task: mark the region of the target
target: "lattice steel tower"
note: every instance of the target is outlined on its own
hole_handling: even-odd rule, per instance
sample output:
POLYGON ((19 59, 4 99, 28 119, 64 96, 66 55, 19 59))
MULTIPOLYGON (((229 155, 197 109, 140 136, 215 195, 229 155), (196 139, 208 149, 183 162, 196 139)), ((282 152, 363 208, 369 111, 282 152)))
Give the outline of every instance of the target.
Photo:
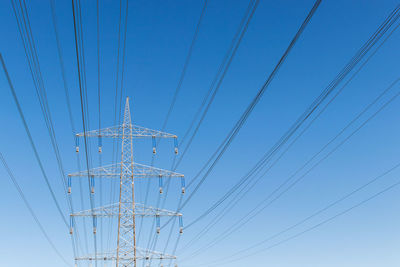
MULTIPOLYGON (((134 180, 140 178, 145 178, 156 177, 160 179, 160 193, 162 193, 162 181, 163 177, 172 178, 181 178, 182 188, 182 193, 184 193, 184 176, 178 173, 136 163, 133 160, 133 138, 142 138, 149 137, 153 139, 153 153, 155 153, 155 138, 173 138, 175 142, 175 152, 177 154, 176 135, 149 129, 132 124, 129 103, 129 98, 127 98, 124 113, 124 117, 122 125, 77 134, 77 137, 108 137, 121 139, 121 162, 119 163, 70 174, 68 175, 69 186, 71 186, 71 177, 90 177, 91 193, 94 193, 94 177, 107 178, 120 178, 120 183, 119 202, 112 204, 71 214, 71 218, 75 217, 90 216, 96 219, 99 217, 118 217, 118 227, 117 246, 115 250, 76 258, 75 260, 87 260, 91 261, 100 260, 115 261, 117 267, 122 267, 137 266, 137 260, 161 259, 176 259, 175 256, 139 248, 136 245, 136 217, 142 216, 147 217, 156 217, 158 234, 160 229, 159 221, 160 217, 167 216, 178 216, 180 225, 180 233, 182 233, 182 214, 175 212, 143 205, 135 202, 134 180)), ((71 220, 71 235, 73 226, 72 224, 74 220, 71 220)), ((79 152, 78 144, 75 152, 79 152)), ((71 187, 67 192, 71 192, 71 187)), ((98 151, 101 152, 101 146, 98 151)))

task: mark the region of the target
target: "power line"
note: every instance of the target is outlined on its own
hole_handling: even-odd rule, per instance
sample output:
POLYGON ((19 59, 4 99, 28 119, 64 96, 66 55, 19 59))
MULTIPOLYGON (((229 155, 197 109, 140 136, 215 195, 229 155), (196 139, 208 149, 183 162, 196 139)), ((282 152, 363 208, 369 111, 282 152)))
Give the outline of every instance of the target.
MULTIPOLYGON (((122 0, 120 0, 119 3, 119 10, 118 31, 117 51, 117 55, 116 60, 117 60, 116 67, 116 78, 114 104, 114 125, 118 124, 117 123, 117 111, 118 103, 117 105, 118 95, 119 73, 120 63, 119 65, 120 57, 120 48, 121 32, 122 10, 122 0)), ((117 159, 118 150, 118 146, 116 146, 116 140, 113 140, 112 151, 113 163, 115 163, 117 159)), ((110 203, 113 203, 114 201, 115 196, 114 183, 111 183, 110 190, 110 203)), ((113 226, 113 220, 109 220, 109 224, 108 229, 109 229, 108 236, 108 242, 106 243, 110 244, 111 234, 111 233, 113 226)), ((109 244, 108 247, 109 249, 109 244)))
POLYGON ((47 187, 49 191, 53 201, 62 220, 68 229, 69 226, 63 212, 62 213, 60 205, 58 202, 53 189, 50 183, 48 178, 37 150, 35 145, 24 115, 18 99, 5 64, 2 54, 0 52, 0 60, 10 88, 12 95, 17 107, 18 112, 29 140, 30 144, 35 156, 35 158, 38 164, 47 187))
POLYGON ((47 241, 58 256, 67 266, 71 266, 60 252, 53 242, 43 226, 42 225, 37 216, 33 210, 21 188, 12 172, 4 158, 2 153, 0 151, 0 158, 4 167, 8 173, 9 177, 17 191, 20 197, 23 201, 29 212, 42 233, 47 241))
POLYGON ((191 223, 186 228, 203 218, 216 208, 234 192, 248 179, 267 162, 272 156, 276 154, 279 150, 290 138, 311 115, 328 96, 356 65, 364 56, 380 39, 399 17, 398 11, 400 10, 397 6, 385 21, 363 46, 344 68, 328 86, 314 101, 281 138, 278 141, 257 163, 244 177, 210 208, 191 223))
MULTIPOLYGON (((162 131, 164 131, 166 127, 168 122, 177 99, 177 97, 180 91, 192 56, 195 44, 197 40, 201 25, 207 8, 208 0, 204 0, 200 16, 197 22, 194 34, 189 47, 188 53, 185 60, 184 65, 182 70, 169 108, 165 119, 162 126, 162 131)), ((147 204, 150 188, 150 183, 148 183, 146 189, 145 197, 144 202, 145 206, 147 204)), ((170 180, 167 180, 167 186, 162 206, 164 206, 166 200, 168 195, 169 190, 170 180)), ((138 240, 139 240, 141 232, 143 225, 143 216, 139 227, 138 240)), ((177 166, 175 166, 176 158, 176 154, 171 167, 172 170, 176 170, 177 166)), ((157 235, 153 239, 153 248, 154 250, 158 239, 156 239, 157 235)), ((153 166, 155 157, 153 153, 152 161, 151 162, 151 166, 153 166)), ((158 200, 157 205, 158 208, 160 199, 158 200)), ((155 221, 153 221, 153 230, 155 221)), ((172 233, 170 231, 169 237, 172 233)), ((155 149, 157 145, 157 141, 155 147, 155 149)))
MULTIPOLYGON (((115 100, 114 121, 114 125, 118 124, 117 123, 117 117, 119 126, 121 122, 121 110, 123 91, 123 86, 125 69, 126 53, 126 41, 128 21, 129 7, 129 2, 130 1, 126 0, 124 25, 122 25, 124 27, 123 31, 122 50, 121 80, 119 84, 120 60, 121 34, 122 13, 122 0, 120 0, 119 17, 118 29, 117 56, 116 85, 115 100), (120 99, 119 108, 117 108, 118 104, 118 90, 120 87, 120 99), (118 117, 116 116, 118 112, 118 117)), ((112 153, 113 157, 113 162, 116 163, 119 147, 115 145, 117 140, 114 140, 113 143, 112 153)), ((115 197, 115 191, 112 183, 110 187, 110 194, 111 202, 113 202, 115 197)), ((111 231, 113 226, 113 220, 110 220, 109 223, 108 244, 110 244, 111 235, 111 231)))
MULTIPOLYGON (((388 191, 393 189, 399 185, 400 185, 400 181, 399 181, 389 186, 382 190, 350 207, 324 220, 319 223, 312 226, 298 233, 280 241, 272 245, 258 251, 245 256, 241 256, 240 259, 229 261, 229 263, 243 259, 265 251, 273 248, 287 242, 300 236, 325 224, 339 217, 364 204, 388 191)), ((385 176, 399 167, 400 163, 399 163, 394 166, 388 170, 372 179, 366 183, 347 194, 335 201, 302 220, 291 226, 279 232, 248 248, 242 250, 234 255, 245 252, 249 250, 265 243, 298 226, 311 219, 348 198, 358 192, 385 176)), ((209 263, 207 266, 211 266, 209 263)), ((221 263, 217 265, 222 265, 221 263)))
POLYGON ((285 193, 304 178, 312 171, 336 151, 370 121, 399 96, 400 92, 397 93, 384 103, 381 107, 365 120, 354 130, 348 135, 324 156, 319 160, 297 179, 274 198, 270 200, 272 196, 276 193, 292 180, 296 175, 308 165, 330 145, 336 140, 359 119, 390 91, 400 80, 400 78, 398 78, 393 82, 380 94, 360 112, 315 154, 305 163, 299 168, 265 198, 260 202, 240 219, 233 224, 220 235, 211 242, 207 247, 197 251, 197 253, 203 252, 228 237, 233 233, 244 226, 248 222, 253 219, 265 209, 281 197, 285 193))
MULTIPOLYGON (((234 36, 231 42, 230 46, 225 55, 211 84, 209 89, 204 98, 190 125, 185 134, 182 140, 182 144, 183 143, 193 127, 198 117, 209 99, 206 109, 204 110, 200 120, 197 125, 194 132, 191 136, 189 141, 179 159, 175 165, 175 158, 171 169, 176 170, 184 157, 190 146, 207 113, 208 110, 211 105, 216 94, 229 68, 232 61, 243 38, 248 28, 250 22, 257 7, 255 0, 251 0, 249 3, 244 15, 241 20, 234 36), (210 97, 211 93, 213 93, 211 98, 210 97), (215 88, 214 93, 213 91, 214 87, 215 88)), ((172 236, 172 231, 177 220, 174 220, 170 230, 164 250, 165 252, 172 236)), ((183 196, 181 196, 179 200, 178 208, 180 206, 183 200, 183 196)))
MULTIPOLYGON (((88 110, 86 81, 84 52, 83 39, 82 22, 80 0, 76 0, 78 1, 75 7, 75 0, 72 0, 73 19, 75 42, 75 46, 77 63, 78 77, 78 81, 80 94, 81 108, 81 113, 84 136, 85 151, 86 157, 86 165, 88 170, 90 169, 89 160, 88 144, 86 136, 86 123, 88 123, 88 110), (87 120, 85 120, 85 112, 86 116, 87 120)), ((88 172, 88 185, 89 189, 90 205, 92 214, 93 214, 94 204, 94 199, 91 193, 91 184, 90 180, 89 171, 88 172)), ((95 231, 96 227, 96 221, 94 216, 92 222, 93 230, 94 244, 95 254, 97 254, 97 240, 95 231)), ((95 260, 95 266, 97 266, 97 260, 95 260)))
MULTIPOLYGON (((181 204, 181 200, 177 210, 178 211, 182 210, 187 204, 198 190, 225 152, 235 137, 238 133, 252 111, 257 104, 264 93, 274 78, 280 68, 286 59, 292 49, 298 40, 311 19, 315 13, 321 2, 321 0, 317 0, 314 4, 312 8, 303 22, 287 48, 282 56, 270 74, 262 87, 257 93, 252 101, 221 144, 203 167, 199 172, 194 179, 196 179, 211 161, 215 156, 215 159, 187 199, 181 204)), ((260 1, 256 1, 254 5, 251 13, 249 17, 250 19, 254 14, 255 10, 259 2, 260 1)), ((166 226, 171 220, 171 218, 167 223, 162 226, 162 228, 166 226)))
MULTIPOLYGON (((64 61, 62 53, 61 45, 58 28, 56 12, 55 7, 55 0, 49 0, 51 9, 53 27, 55 35, 57 47, 57 52, 60 65, 61 73, 63 84, 68 113, 70 123, 72 132, 72 136, 75 141, 75 136, 76 130, 74 121, 72 113, 69 89, 66 77, 64 61)), ((87 240, 87 233, 86 226, 84 223, 84 238, 86 246, 86 250, 88 251, 87 240)), ((78 169, 80 169, 80 165, 79 154, 77 154, 77 161, 78 169)), ((84 207, 83 200, 83 196, 81 193, 81 209, 85 208, 84 207)), ((83 184, 79 183, 80 191, 82 191, 82 185, 83 184)), ((75 234, 78 236, 78 233, 75 234)))
MULTIPOLYGON (((220 146, 221 148, 216 151, 220 150, 218 154, 208 169, 194 189, 186 200, 179 208, 178 210, 180 210, 187 205, 187 204, 198 190, 218 162, 240 130, 253 110, 268 87, 284 62, 292 49, 300 37, 306 27, 315 13, 321 2, 321 0, 317 0, 314 4, 312 8, 303 22, 286 50, 271 73, 270 74, 262 87, 257 93, 254 98, 240 118, 220 146)), ((214 157, 212 156, 210 159, 214 157)))
POLYGON ((121 31, 121 27, 122 9, 122 0, 120 0, 119 14, 118 33, 117 55, 117 61, 116 68, 117 66, 116 75, 116 84, 115 89, 116 87, 115 101, 114 120, 114 124, 116 124, 117 120, 117 108, 118 90, 119 73, 120 63, 119 65, 120 55, 120 49, 121 31))
MULTIPOLYGON (((100 25, 99 18, 99 0, 96 1, 97 21, 97 67, 97 74, 98 94, 98 113, 99 119, 98 121, 99 129, 101 129, 101 88, 100 84, 101 80, 100 75, 100 30, 99 23, 100 25)), ((99 147, 101 147, 101 138, 99 135, 99 147)))
MULTIPOLYGON (((26 58, 40 106, 45 123, 50 139, 53 150, 55 154, 62 185, 64 189, 64 192, 68 207, 70 212, 73 212, 73 204, 71 199, 67 192, 67 183, 65 177, 65 173, 55 133, 45 87, 43 77, 40 66, 35 43, 25 0, 18 2, 11 0, 13 10, 16 20, 18 28, 23 45, 26 58)), ((75 251, 75 245, 72 240, 73 250, 75 251)), ((78 241, 79 237, 77 232, 76 238, 78 241)))
MULTIPOLYGON (((222 211, 216 216, 214 216, 213 220, 202 230, 199 233, 189 244, 194 243, 196 241, 207 232, 222 219, 224 215, 228 213, 233 208, 269 171, 283 156, 293 145, 310 127, 315 121, 347 86, 353 79, 363 68, 397 29, 400 24, 398 24, 387 36, 381 43, 369 56, 338 91, 303 130, 296 137, 286 148, 273 163, 269 166, 265 172, 261 175, 250 185, 252 179, 259 175, 263 168, 261 167, 248 173, 246 176, 241 178, 242 183, 239 185, 244 185, 240 191, 236 194, 222 211)), ((318 152, 300 168, 277 188, 272 194, 281 188, 293 178, 316 157, 330 144, 337 138, 353 123, 395 85, 398 81, 398 78, 388 87, 371 103, 329 142, 318 152)), ((221 241, 223 239, 219 239, 227 233, 233 231, 232 228, 238 229, 239 222, 233 224, 230 228, 225 230, 219 237, 215 238, 213 242, 217 240, 221 241)), ((270 157, 264 164, 265 166, 268 161, 269 162, 270 157)), ((240 224, 241 228, 244 224, 240 224)), ((241 222, 243 218, 238 221, 241 222)))
MULTIPOLYGON (((101 129, 101 92, 100 61, 100 13, 99 0, 97 0, 96 3, 96 19, 97 40, 97 74, 98 96, 98 128, 101 129)), ((102 166, 102 138, 100 135, 98 138, 98 154, 99 166, 102 166)), ((100 218, 100 239, 101 237, 100 246, 101 251, 103 251, 103 220, 104 219, 100 218)), ((100 200, 99 198, 100 206, 103 206, 103 183, 101 178, 99 181, 100 200)))
POLYGON ((169 108, 166 117, 162 126, 162 130, 160 131, 164 131, 165 129, 177 99, 177 97, 181 89, 183 81, 185 77, 191 58, 193 51, 198 35, 203 18, 207 7, 208 1, 209 0, 204 0, 204 3, 202 9, 201 14, 197 23, 193 37, 191 43, 189 47, 188 53, 185 60, 184 65, 179 78, 177 86, 176 86, 174 94, 169 108))
MULTIPOLYGON (((244 16, 243 16, 229 47, 216 73, 204 98, 188 128, 185 133, 181 143, 184 143, 189 134, 193 128, 197 118, 201 115, 199 120, 185 147, 174 168, 176 169, 179 165, 185 156, 205 118, 211 105, 212 104, 219 89, 226 75, 235 56, 243 38, 247 31, 249 25, 258 6, 258 1, 254 0, 250 0, 249 3, 244 16)), ((195 180, 194 178, 188 185, 187 188, 189 188, 195 180)))
MULTIPOLYGON (((41 109, 42 113, 49 135, 59 168, 62 185, 63 185, 65 194, 67 192, 63 166, 60 155, 53 125, 50 110, 48 104, 46 92, 37 54, 29 19, 25 2, 19 2, 19 8, 16 2, 11 1, 18 28, 23 45, 28 65, 33 81, 35 89, 41 109)), ((71 203, 66 195, 67 203, 71 209, 71 203)))
POLYGON ((57 23, 55 7, 55 3, 54 0, 49 0, 50 4, 52 17, 53 27, 55 35, 57 47, 58 57, 60 65, 61 72, 65 96, 69 118, 72 131, 73 135, 76 132, 75 128, 72 112, 70 101, 70 97, 68 85, 66 77, 65 70, 64 60, 62 54, 61 45, 58 28, 57 23))

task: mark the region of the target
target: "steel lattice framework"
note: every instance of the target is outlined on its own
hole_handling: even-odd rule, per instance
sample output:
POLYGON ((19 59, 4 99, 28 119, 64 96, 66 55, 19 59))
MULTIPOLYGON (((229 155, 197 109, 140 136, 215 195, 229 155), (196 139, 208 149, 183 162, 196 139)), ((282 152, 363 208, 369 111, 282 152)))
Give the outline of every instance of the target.
POLYGON ((143 127, 135 125, 131 125, 131 128, 128 133, 126 130, 124 133, 124 125, 119 125, 121 126, 116 126, 97 130, 89 131, 85 133, 80 133, 76 136, 82 137, 86 136, 87 137, 106 137, 119 138, 123 137, 130 138, 130 137, 139 138, 151 137, 156 138, 177 138, 177 136, 172 134, 159 131, 150 129, 143 127))
MULTIPOLYGON (((181 217, 183 215, 180 213, 167 210, 144 205, 139 203, 134 203, 134 211, 129 211, 131 216, 135 215, 137 217, 160 217, 177 216, 181 217)), ((71 214, 72 217, 87 217, 91 216, 102 217, 111 217, 119 215, 119 203, 115 203, 113 204, 97 208, 82 211, 71 214)), ((125 203, 130 206, 132 203, 125 203)))
POLYGON ((182 178, 185 175, 170 171, 149 166, 133 162, 133 163, 128 165, 121 163, 114 164, 95 168, 92 169, 70 174, 67 176, 72 177, 85 177, 90 176, 114 178, 119 178, 123 174, 132 175, 136 178, 162 177, 178 177, 182 178))
MULTIPOLYGON (((100 217, 118 217, 118 226, 117 247, 114 251, 85 256, 76 258, 76 260, 106 260, 115 261, 117 267, 124 267, 137 266, 137 260, 160 259, 176 259, 176 257, 159 252, 151 251, 136 247, 136 225, 135 220, 137 216, 148 217, 155 217, 159 220, 160 217, 171 216, 175 216, 179 217, 181 222, 181 213, 166 210, 143 205, 135 202, 135 193, 134 182, 136 178, 142 178, 157 177, 161 180, 162 177, 183 179, 184 175, 175 172, 152 167, 133 162, 133 138, 142 138, 146 137, 157 138, 174 138, 175 141, 178 136, 175 135, 134 125, 131 122, 131 117, 129 105, 129 98, 127 98, 125 106, 123 122, 122 125, 82 133, 75 135, 78 137, 104 137, 117 138, 121 139, 121 162, 119 163, 95 168, 75 173, 69 174, 69 185, 71 177, 84 177, 119 178, 120 182, 119 199, 118 203, 83 211, 78 212, 71 214, 71 218, 76 217, 94 216, 95 218, 100 217)), ((80 151, 78 145, 76 151, 80 151)), ((183 186, 181 191, 184 192, 183 186)), ((177 154, 177 147, 175 151, 177 154)))
MULTIPOLYGON (((136 250, 138 260, 142 260, 161 259, 159 260, 166 259, 176 259, 176 256, 171 255, 155 251, 146 250, 138 248, 136 250)), ((100 253, 77 258, 79 260, 86 260, 90 261, 99 260, 112 261, 116 261, 117 259, 116 254, 117 256, 117 251, 110 251, 112 252, 100 253)), ((126 261, 131 261, 132 259, 128 256, 123 255, 119 257, 119 260, 126 261)))

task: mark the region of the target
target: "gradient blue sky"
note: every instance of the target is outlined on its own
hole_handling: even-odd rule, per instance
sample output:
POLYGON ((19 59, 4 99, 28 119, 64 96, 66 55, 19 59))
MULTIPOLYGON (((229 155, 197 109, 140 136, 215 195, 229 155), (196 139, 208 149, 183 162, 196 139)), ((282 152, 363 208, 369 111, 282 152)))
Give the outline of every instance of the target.
MULTIPOLYGON (((398 99, 393 102, 322 164, 307 175, 304 180, 248 224, 227 239, 196 257, 189 255, 209 242, 262 199, 315 153, 363 108, 400 75, 399 49, 400 33, 396 32, 326 111, 260 183, 216 226, 185 252, 181 250, 213 217, 214 213, 185 232, 178 248, 179 266, 198 266, 232 254, 286 228, 383 172, 399 162, 400 130, 398 119, 400 108, 398 99)), ((390 0, 350 1, 324 1, 272 84, 227 152, 191 202, 183 211, 185 223, 190 222, 230 188, 277 140, 328 84, 399 2, 390 0)), ((126 69, 124 96, 130 96, 134 123, 160 130, 177 83, 203 3, 199 1, 141 1, 130 1, 127 38, 126 69)), ((211 155, 244 110, 271 71, 313 4, 313 1, 266 1, 262 0, 219 92, 189 152, 178 169, 190 181, 211 155)), ((399 192, 397 188, 355 210, 296 239, 250 257, 221 266, 271 266, 278 267, 301 266, 338 266, 345 267, 400 266, 399 192)), ((222 1, 210 0, 187 73, 167 130, 180 136, 184 134, 226 51, 249 1, 222 1)), ((72 262, 72 251, 67 229, 63 225, 43 181, 4 76, 1 70, 0 122, 2 126, 0 148, 39 218, 62 253, 72 262)), ((55 158, 37 100, 10 2, 0 0, 0 33, 2 37, 0 48, 47 172, 66 213, 66 208, 55 158)), ((52 267, 64 265, 50 248, 30 216, 4 170, 0 168, 1 205, 0 235, 1 266, 13 267, 30 266, 52 267)), ((34 0, 27 3, 57 137, 67 173, 77 170, 72 134, 68 118, 51 19, 49 2, 34 0)), ((102 126, 112 126, 114 117, 113 108, 115 89, 118 6, 117 1, 100 1, 101 52, 102 126)), ((75 123, 78 131, 82 130, 76 68, 71 1, 55 1, 75 123)), ((82 1, 89 104, 90 128, 97 128, 96 1, 82 1)), ((261 247, 267 247, 307 228, 351 206, 400 179, 398 170, 320 216, 261 247)), ((156 157, 155 166, 169 169, 173 158, 172 144, 163 142, 156 157)), ((148 165, 151 160, 151 141, 136 141, 135 160, 148 165)), ((165 208, 175 209, 179 198, 179 183, 173 181, 165 208)), ((111 162, 112 143, 105 141, 103 163, 111 162)), ((151 181, 151 205, 157 203, 158 181, 151 181)), ((163 250, 168 231, 162 231, 156 250, 163 250)), ((142 201, 146 188, 144 182, 138 182, 138 198, 142 201)), ((73 195, 75 207, 79 207, 79 189, 74 182, 73 195)), ((398 83, 388 96, 400 90, 398 83)), ((93 149, 93 165, 99 164, 93 149)), ((108 193, 110 184, 106 182, 103 191, 108 193)), ((92 244, 92 236, 88 234, 89 250, 92 244)), ((146 246, 148 236, 138 244, 146 246)), ((374 107, 361 121, 378 109, 374 107)), ((89 208, 86 193, 85 208, 89 208)), ((165 252, 172 252, 171 244, 165 252)))

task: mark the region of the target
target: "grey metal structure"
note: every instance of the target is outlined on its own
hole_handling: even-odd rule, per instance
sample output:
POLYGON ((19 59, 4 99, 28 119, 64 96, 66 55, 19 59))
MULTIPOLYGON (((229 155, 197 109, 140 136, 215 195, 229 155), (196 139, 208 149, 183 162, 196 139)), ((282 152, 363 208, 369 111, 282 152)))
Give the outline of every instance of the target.
POLYGON ((130 138, 130 137, 137 138, 144 138, 148 137, 161 138, 177 138, 177 136, 173 134, 163 132, 135 125, 132 125, 132 129, 128 132, 124 133, 124 129, 123 125, 118 125, 120 126, 115 126, 101 129, 97 130, 88 131, 85 133, 80 133, 76 136, 82 137, 86 136, 87 137, 102 137, 123 138, 121 137, 130 138))
MULTIPOLYGON (((107 178, 118 178, 120 182, 119 202, 105 206, 82 211, 71 214, 71 217, 83 217, 87 216, 96 217, 118 217, 118 227, 117 246, 114 251, 85 256, 76 258, 76 260, 84 260, 93 261, 102 260, 115 261, 117 267, 124 267, 137 266, 137 260, 160 259, 176 259, 176 257, 162 253, 139 248, 136 245, 136 228, 135 217, 156 217, 158 222, 157 229, 157 233, 160 233, 159 221, 160 217, 171 216, 179 217, 180 225, 182 221, 182 213, 175 212, 143 205, 135 202, 135 192, 134 183, 135 179, 142 178, 158 177, 160 180, 164 178, 180 178, 183 180, 184 175, 176 172, 161 169, 133 162, 133 138, 142 138, 149 137, 153 139, 158 138, 172 138, 176 141, 177 136, 172 134, 133 125, 131 119, 129 104, 129 98, 127 98, 125 107, 123 123, 122 125, 82 133, 75 135, 78 137, 100 137, 121 138, 121 162, 116 164, 108 165, 74 173, 68 175, 69 181, 69 194, 71 191, 71 178, 76 177, 90 177, 92 180, 94 177, 107 178)), ((184 183, 182 183, 182 194, 184 191, 184 183)), ((175 153, 177 153, 177 148, 175 144, 175 153)), ((75 152, 79 152, 78 145, 75 152)), ((162 193, 162 189, 160 184, 160 193, 162 193)), ((155 145, 152 152, 155 153, 155 145)), ((182 232, 182 224, 179 231, 182 232)), ((103 151, 100 146, 99 152, 103 151)), ((91 191, 94 193, 94 186, 91 191)))
POLYGON ((121 163, 113 164, 95 168, 75 173, 72 173, 67 176, 72 177, 86 177, 90 176, 97 177, 116 178, 120 178, 121 174, 133 175, 136 178, 164 177, 172 178, 175 177, 181 178, 185 175, 170 171, 149 166, 133 162, 131 165, 127 166, 121 163))
MULTIPOLYGON (((138 260, 145 260, 158 259, 162 260, 163 259, 176 259, 176 257, 172 255, 166 254, 161 252, 146 250, 138 248, 136 250, 138 260)), ((103 253, 99 253, 95 255, 90 255, 82 257, 79 257, 76 259, 81 260, 93 261, 95 260, 116 261, 117 257, 116 258, 117 252, 115 251, 110 251, 112 252, 103 253)), ((130 258, 125 256, 120 256, 119 259, 125 260, 129 262, 130 258)))
MULTIPOLYGON (((138 203, 134 203, 134 214, 132 209, 128 211, 132 216, 134 215, 137 217, 161 217, 176 216, 180 217, 183 215, 180 213, 171 211, 163 209, 156 208, 138 203)), ((91 216, 102 217, 111 217, 119 215, 119 203, 115 203, 113 204, 101 207, 95 208, 93 210, 89 209, 71 214, 72 217, 87 217, 91 216)), ((123 203, 131 207, 132 203, 123 203)))

